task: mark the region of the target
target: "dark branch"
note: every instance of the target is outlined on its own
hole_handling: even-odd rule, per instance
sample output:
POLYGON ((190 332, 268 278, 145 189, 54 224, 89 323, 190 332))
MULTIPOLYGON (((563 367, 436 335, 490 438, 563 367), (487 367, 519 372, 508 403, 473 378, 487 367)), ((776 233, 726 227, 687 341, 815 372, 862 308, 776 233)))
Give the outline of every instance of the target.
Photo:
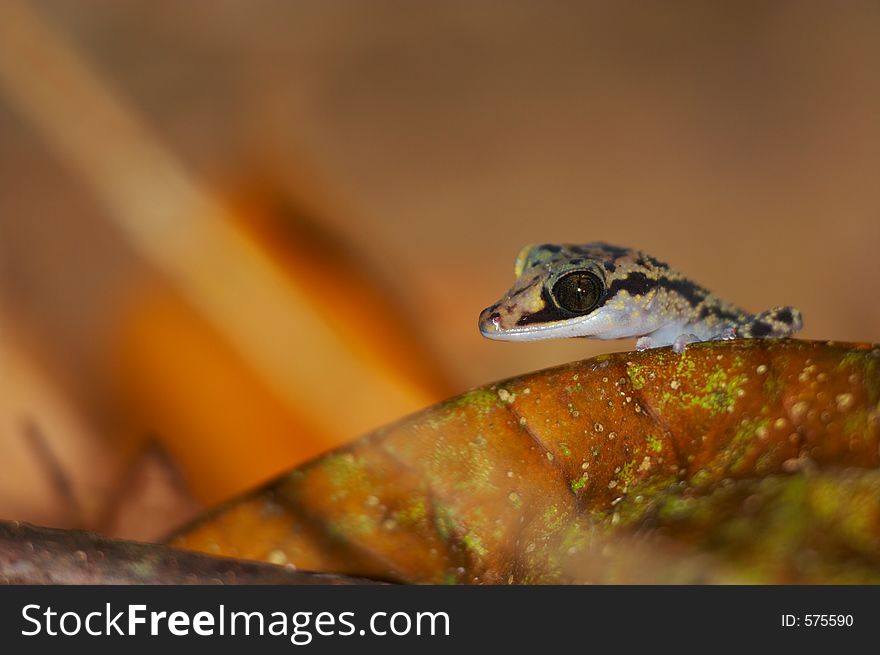
POLYGON ((212 556, 158 545, 105 538, 87 532, 42 528, 16 522, 0 521, 0 583, 13 584, 306 584, 342 585, 373 584, 377 582, 342 575, 302 571, 267 563, 212 556))

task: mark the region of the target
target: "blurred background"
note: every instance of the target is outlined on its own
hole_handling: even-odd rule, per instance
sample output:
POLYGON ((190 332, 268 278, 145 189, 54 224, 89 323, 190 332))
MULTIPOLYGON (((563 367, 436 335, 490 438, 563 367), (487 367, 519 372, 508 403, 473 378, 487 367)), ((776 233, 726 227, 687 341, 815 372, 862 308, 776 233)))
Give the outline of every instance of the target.
POLYGON ((633 347, 631 342, 496 343, 479 337, 477 314, 509 288, 517 250, 528 242, 601 240, 643 248, 748 310, 792 303, 805 313, 805 338, 880 342, 880 182, 880 4, 873 2, 396 2, 240 0, 201 2, 2 0, 0 15, 0 517, 146 539, 335 445, 471 386, 558 363, 633 347))

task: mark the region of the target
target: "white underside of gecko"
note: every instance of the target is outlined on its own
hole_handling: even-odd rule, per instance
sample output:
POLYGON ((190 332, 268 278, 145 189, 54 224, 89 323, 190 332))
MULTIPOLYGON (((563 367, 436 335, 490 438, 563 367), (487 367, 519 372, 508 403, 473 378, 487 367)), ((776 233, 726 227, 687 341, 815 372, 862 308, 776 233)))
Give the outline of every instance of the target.
POLYGON ((637 350, 671 345, 680 353, 688 343, 718 339, 790 336, 802 327, 800 311, 790 307, 781 307, 756 314, 751 314, 722 300, 646 253, 601 243, 591 243, 586 245, 548 244, 524 248, 517 259, 515 284, 501 300, 484 310, 480 317, 480 330, 485 337, 498 340, 521 341, 577 337, 612 339, 638 337, 637 350))

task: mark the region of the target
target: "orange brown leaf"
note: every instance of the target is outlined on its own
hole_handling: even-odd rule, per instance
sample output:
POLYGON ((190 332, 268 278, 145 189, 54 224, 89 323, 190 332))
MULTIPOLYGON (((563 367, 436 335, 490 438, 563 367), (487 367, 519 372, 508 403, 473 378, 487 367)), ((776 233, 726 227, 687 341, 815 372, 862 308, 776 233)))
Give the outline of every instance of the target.
POLYGON ((680 356, 669 349, 617 353, 530 374, 465 393, 369 435, 289 473, 259 491, 222 509, 175 537, 173 544, 219 554, 288 563, 306 568, 410 582, 501 583, 724 581, 781 582, 880 581, 880 349, 871 346, 787 340, 749 340, 694 345, 680 356))

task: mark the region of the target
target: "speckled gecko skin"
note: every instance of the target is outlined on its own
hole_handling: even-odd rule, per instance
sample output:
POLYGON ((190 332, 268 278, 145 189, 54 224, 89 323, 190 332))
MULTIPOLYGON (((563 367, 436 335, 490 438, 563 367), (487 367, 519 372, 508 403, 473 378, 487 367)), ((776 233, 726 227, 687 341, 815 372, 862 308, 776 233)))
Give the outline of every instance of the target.
POLYGON ((680 354, 689 342, 741 338, 787 337, 802 329, 802 314, 794 307, 777 307, 754 315, 719 298, 660 261, 642 251, 596 242, 582 245, 564 244, 529 245, 520 252, 515 265, 516 282, 504 297, 481 313, 479 323, 481 334, 490 339, 520 341, 567 337, 610 339, 637 337, 636 349, 641 350, 670 345, 680 354))

